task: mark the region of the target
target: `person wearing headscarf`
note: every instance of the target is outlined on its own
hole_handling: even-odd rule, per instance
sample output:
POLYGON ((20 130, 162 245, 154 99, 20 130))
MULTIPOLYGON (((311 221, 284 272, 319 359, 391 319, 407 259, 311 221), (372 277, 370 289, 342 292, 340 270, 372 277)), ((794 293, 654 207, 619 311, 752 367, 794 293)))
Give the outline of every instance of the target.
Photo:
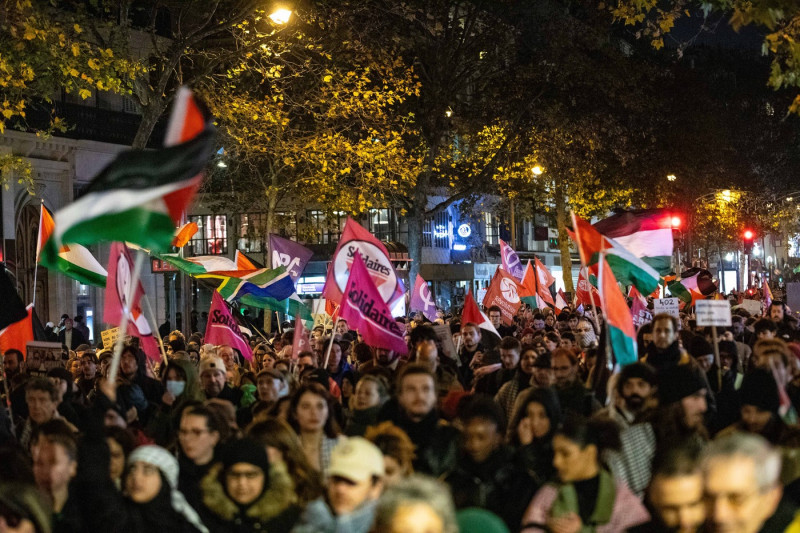
POLYGON ((300 516, 294 485, 282 461, 270 464, 264 446, 248 438, 228 442, 219 450, 217 462, 201 482, 202 502, 201 513, 206 524, 216 533, 247 533, 261 531, 269 532, 289 531, 300 516))
POLYGON ((148 432, 158 445, 169 447, 174 444, 180 422, 181 414, 187 405, 204 400, 199 384, 199 379, 195 365, 191 361, 180 359, 171 359, 163 373, 162 383, 165 391, 157 408, 153 413, 148 424, 148 432))
POLYGON ((123 477, 123 493, 117 490, 111 478, 109 450, 103 431, 103 415, 116 399, 116 384, 105 381, 99 385, 100 392, 87 420, 84 438, 78 449, 78 469, 73 488, 87 531, 94 531, 134 533, 149 533, 155 531, 167 531, 171 533, 208 533, 208 529, 177 488, 179 471, 178 462, 169 452, 158 446, 150 445, 138 447, 128 457, 126 471, 123 477))

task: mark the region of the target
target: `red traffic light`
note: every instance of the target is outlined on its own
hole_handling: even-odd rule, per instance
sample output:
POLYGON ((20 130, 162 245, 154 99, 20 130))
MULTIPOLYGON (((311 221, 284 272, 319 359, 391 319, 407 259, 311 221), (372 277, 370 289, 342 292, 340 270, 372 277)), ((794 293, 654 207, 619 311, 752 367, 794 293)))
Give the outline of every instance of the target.
POLYGON ((672 217, 671 218, 671 225, 673 229, 677 229, 681 227, 682 223, 682 219, 678 216, 674 216, 672 217))
POLYGON ((743 234, 744 239, 748 240, 752 240, 754 237, 754 233, 753 231, 748 229, 749 230, 745 230, 743 234))

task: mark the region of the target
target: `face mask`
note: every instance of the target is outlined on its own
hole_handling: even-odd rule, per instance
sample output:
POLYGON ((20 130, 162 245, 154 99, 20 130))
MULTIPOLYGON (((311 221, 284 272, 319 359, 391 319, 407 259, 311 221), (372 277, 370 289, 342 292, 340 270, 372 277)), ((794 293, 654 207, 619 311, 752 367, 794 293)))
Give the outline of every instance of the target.
POLYGON ((185 381, 179 381, 167 380, 166 384, 166 388, 169 393, 176 398, 182 394, 185 389, 186 383, 185 381))
POLYGON ((581 349, 585 349, 593 346, 596 342, 596 336, 594 331, 587 331, 576 334, 578 344, 581 349))

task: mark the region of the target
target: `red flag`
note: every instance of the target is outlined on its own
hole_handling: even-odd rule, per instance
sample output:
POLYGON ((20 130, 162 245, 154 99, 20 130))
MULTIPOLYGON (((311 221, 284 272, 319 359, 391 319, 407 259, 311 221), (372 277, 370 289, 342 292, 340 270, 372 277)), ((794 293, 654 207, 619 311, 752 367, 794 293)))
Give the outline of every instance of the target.
POLYGON ((492 324, 488 317, 481 311, 470 291, 467 294, 461 316, 461 324, 472 323, 477 324, 482 329, 491 332, 499 338, 499 334, 492 324))
POLYGON ((296 360, 301 352, 307 351, 311 351, 309 335, 299 314, 295 319, 295 324, 292 349, 292 359, 296 360))
POLYGON ((222 345, 228 345, 239 350, 244 357, 249 360, 253 360, 253 355, 250 347, 248 343, 245 339, 237 323, 231 314, 225 301, 217 290, 212 293, 212 300, 208 315, 207 327, 205 334, 204 341, 211 344, 222 345))
POLYGON ((341 304, 355 255, 360 255, 374 285, 378 290, 383 301, 390 304, 405 294, 405 288, 392 263, 388 252, 384 244, 350 217, 348 217, 345 227, 331 261, 322 295, 326 299, 333 300, 336 304, 341 304))
POLYGON ((161 360, 161 355, 157 341, 154 337, 149 324, 142 312, 139 303, 144 291, 140 280, 134 291, 132 301, 127 303, 128 294, 134 267, 134 263, 127 248, 124 243, 114 242, 111 246, 106 287, 103 319, 107 324, 120 325, 124 313, 128 312, 128 325, 126 334, 140 338, 141 348, 149 358, 157 361, 161 360))
POLYGON ((32 315, 33 303, 26 307, 27 316, 20 320, 9 325, 0 332, 0 352, 4 353, 11 348, 19 350, 21 353, 26 354, 26 346, 28 342, 35 340, 33 332, 32 321, 32 315))
POLYGON ((591 284, 588 278, 586 266, 580 269, 578 284, 576 288, 576 305, 591 306, 593 302, 596 307, 601 307, 601 302, 599 293, 596 287, 591 284))
POLYGON ((556 316, 558 316, 565 306, 567 306, 567 299, 565 293, 559 288, 556 298, 554 307, 556 316))
POLYGON ((507 325, 513 324, 513 319, 522 303, 519 293, 521 287, 514 277, 509 273, 504 270, 498 268, 488 288, 483 301, 484 308, 488 308, 495 305, 500 308, 503 322, 507 325))
POLYGON ((350 327, 359 331, 367 344, 373 347, 379 347, 388 349, 400 354, 405 354, 408 350, 404 337, 404 332, 399 328, 381 294, 371 279, 371 275, 357 250, 354 255, 341 305, 341 318, 345 319, 350 327))

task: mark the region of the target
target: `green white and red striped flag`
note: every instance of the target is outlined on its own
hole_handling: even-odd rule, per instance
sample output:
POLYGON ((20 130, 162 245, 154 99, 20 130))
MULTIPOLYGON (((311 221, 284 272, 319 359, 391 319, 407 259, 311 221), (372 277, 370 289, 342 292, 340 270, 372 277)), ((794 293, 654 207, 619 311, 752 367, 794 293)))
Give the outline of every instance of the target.
MULTIPOLYGON (((214 129, 209 121, 201 120, 202 128, 185 142, 157 150, 134 150, 123 152, 91 181, 83 196, 54 214, 55 228, 42 250, 42 264, 56 264, 58 254, 64 244, 91 245, 100 242, 117 241, 130 242, 157 253, 166 251, 170 248, 177 226, 200 185, 204 169, 215 152, 214 129)), ((190 91, 182 90, 179 94, 171 122, 181 122, 183 133, 197 127, 199 108, 190 91)))
POLYGON ((601 253, 601 258, 599 262, 599 278, 598 283, 607 327, 610 346, 617 362, 621 367, 637 361, 637 347, 636 334, 633 324, 632 316, 625 297, 619 287, 609 264, 601 253))
POLYGON ((596 223, 592 226, 600 233, 613 240, 632 254, 642 260, 663 276, 670 272, 673 249, 673 213, 663 209, 651 209, 647 210, 636 210, 621 212, 596 223))
MULTIPOLYGON (((105 287, 107 276, 107 271, 96 259, 86 247, 76 244, 62 245, 58 252, 55 263, 41 263, 49 269, 58 271, 84 284, 105 287)), ((51 214, 42 203, 40 215, 39 229, 37 243, 37 263, 41 261, 41 253, 44 245, 49 239, 55 228, 55 224, 51 214)))

